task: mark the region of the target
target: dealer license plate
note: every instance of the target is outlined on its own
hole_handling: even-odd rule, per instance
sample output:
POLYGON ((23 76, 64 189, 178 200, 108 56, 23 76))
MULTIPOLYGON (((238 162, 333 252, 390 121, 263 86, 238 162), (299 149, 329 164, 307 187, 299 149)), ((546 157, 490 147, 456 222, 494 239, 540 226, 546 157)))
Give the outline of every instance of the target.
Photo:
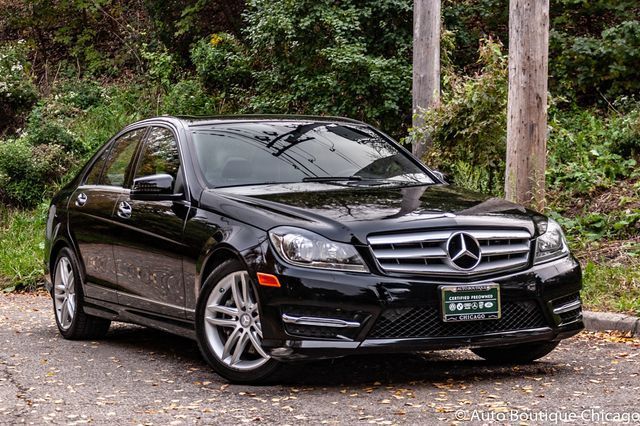
POLYGON ((499 319, 501 316, 500 293, 500 288, 498 284, 494 283, 488 283, 486 284, 462 285, 440 286, 442 306, 442 317, 444 322, 456 322, 467 321, 490 320, 499 319))

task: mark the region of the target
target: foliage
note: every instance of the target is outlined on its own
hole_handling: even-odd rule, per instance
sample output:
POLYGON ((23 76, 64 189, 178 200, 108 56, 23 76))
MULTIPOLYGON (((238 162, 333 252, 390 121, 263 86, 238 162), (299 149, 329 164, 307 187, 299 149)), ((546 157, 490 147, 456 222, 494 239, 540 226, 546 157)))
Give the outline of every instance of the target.
POLYGON ((411 77, 410 55, 411 33, 411 2, 406 0, 375 0, 334 2, 329 0, 315 1, 308 0, 293 2, 288 1, 252 0, 247 5, 245 35, 257 68, 254 74, 256 95, 251 101, 251 107, 255 112, 324 114, 349 116, 377 124, 398 136, 404 124, 409 122, 411 77))
POLYGON ((222 92, 229 92, 236 87, 248 87, 251 83, 251 59, 247 54, 243 45, 237 41, 235 37, 230 34, 222 33, 217 33, 209 37, 198 41, 191 51, 191 58, 195 66, 196 73, 206 87, 213 91, 222 92))
POLYGON ((74 134, 81 135, 81 140, 84 147, 85 158, 90 155, 124 127, 133 122, 160 113, 154 95, 154 91, 149 89, 146 85, 131 83, 126 86, 114 85, 105 89, 101 102, 85 111, 66 118, 68 127, 74 134))
POLYGON ((49 195, 50 184, 58 180, 63 176, 69 165, 69 159, 61 146, 56 144, 33 146, 23 138, 15 141, 8 141, 0 144, 0 197, 4 202, 24 207, 32 207, 42 202, 44 196, 49 195))
POLYGON ((163 45, 155 50, 151 50, 147 44, 143 42, 141 52, 141 57, 146 61, 147 69, 147 73, 149 80, 166 90, 170 88, 177 70, 178 66, 174 58, 163 45))
POLYGON ((4 206, 0 206, 0 289, 11 291, 17 287, 28 288, 33 288, 40 283, 44 272, 43 264, 44 240, 44 233, 46 218, 47 204, 43 203, 34 210, 26 211, 13 209, 9 210, 4 206))
POLYGON ((638 264, 624 265, 605 265, 588 262, 583 271, 583 287, 582 296, 587 308, 592 310, 625 312, 640 316, 640 269, 638 264))
POLYGON ((478 63, 482 64, 482 69, 473 76, 458 76, 448 69, 440 107, 423 113, 424 127, 412 129, 410 140, 428 138, 432 140, 434 149, 428 154, 427 163, 452 176, 455 182, 476 190, 481 189, 497 194, 502 192, 506 143, 506 112, 508 81, 507 59, 499 42, 488 39, 481 44, 478 63))
POLYGON ((21 138, 32 145, 58 145, 71 155, 83 152, 84 148, 78 138, 67 129, 62 120, 49 114, 45 105, 41 104, 32 111, 28 118, 26 128, 21 138))
MULTIPOLYGON (((568 96, 584 105, 607 105, 604 96, 612 100, 619 96, 638 93, 640 77, 639 58, 639 41, 640 9, 637 0, 555 0, 550 5, 551 34, 550 39, 550 92, 556 96, 568 96)), ((445 28, 453 32, 457 49, 451 53, 453 62, 457 68, 470 72, 478 70, 474 58, 479 38, 490 37, 508 44, 508 0, 444 0, 442 10, 445 28)))
POLYGON ((597 111, 577 110, 568 112, 552 109, 550 113, 550 135, 548 146, 550 153, 547 164, 547 182, 551 190, 564 192, 570 197, 579 194, 585 194, 594 189, 613 185, 616 179, 630 177, 637 169, 637 161, 627 155, 636 148, 640 138, 639 111, 633 111, 627 114, 614 114, 608 117, 599 115, 597 111))
POLYGON ((170 91, 164 99, 163 107, 163 111, 171 115, 211 115, 224 113, 223 108, 219 99, 208 95, 200 80, 188 79, 180 81, 171 87, 170 91))
POLYGON ((4 129, 16 125, 21 115, 30 109, 37 99, 37 91, 28 72, 27 49, 23 41, 10 44, 0 45, 0 135, 4 133, 4 129))
POLYGON ((213 33, 224 32, 239 36, 243 25, 242 14, 245 7, 244 0, 218 0, 214 1, 200 0, 183 0, 161 1, 145 0, 144 4, 145 14, 149 16, 156 38, 168 49, 170 53, 175 55, 182 66, 188 63, 190 47, 197 41, 213 33))
POLYGON ((640 20, 630 20, 613 27, 603 30, 599 36, 587 36, 575 37, 568 34, 556 31, 551 37, 552 49, 559 53, 555 57, 552 64, 553 76, 557 86, 556 90, 575 97, 580 101, 590 103, 598 102, 605 103, 607 98, 614 99, 622 95, 640 92, 640 28, 640 20))

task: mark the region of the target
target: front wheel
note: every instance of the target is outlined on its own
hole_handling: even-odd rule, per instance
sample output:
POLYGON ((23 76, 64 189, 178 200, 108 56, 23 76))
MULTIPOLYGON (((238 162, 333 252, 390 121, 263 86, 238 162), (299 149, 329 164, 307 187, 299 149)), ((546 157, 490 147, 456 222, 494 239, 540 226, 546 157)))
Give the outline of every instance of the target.
POLYGON ((542 342, 540 343, 530 343, 514 345, 471 349, 474 354, 490 362, 498 364, 527 364, 532 362, 545 356, 554 350, 558 346, 559 342, 542 342))
POLYGON ((206 280, 199 298, 196 311, 196 331, 199 348, 205 359, 217 373, 228 380, 238 383, 258 383, 267 381, 274 376, 281 364, 269 356, 262 347, 262 329, 256 289, 248 273, 239 261, 227 261, 216 268, 206 280))

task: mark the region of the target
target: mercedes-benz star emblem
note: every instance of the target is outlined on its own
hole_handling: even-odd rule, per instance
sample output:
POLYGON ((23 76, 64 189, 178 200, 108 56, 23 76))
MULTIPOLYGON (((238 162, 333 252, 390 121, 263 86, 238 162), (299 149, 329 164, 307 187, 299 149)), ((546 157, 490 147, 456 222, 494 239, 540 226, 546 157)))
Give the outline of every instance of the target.
POLYGON ((462 232, 452 234, 447 243, 447 252, 452 265, 461 270, 470 270, 475 268, 480 263, 481 257, 481 252, 479 242, 472 236, 462 232))

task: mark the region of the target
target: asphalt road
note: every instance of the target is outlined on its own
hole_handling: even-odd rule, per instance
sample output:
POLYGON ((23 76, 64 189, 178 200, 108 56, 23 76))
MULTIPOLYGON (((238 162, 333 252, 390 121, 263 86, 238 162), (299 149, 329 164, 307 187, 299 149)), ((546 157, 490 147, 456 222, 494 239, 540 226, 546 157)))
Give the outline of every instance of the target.
POLYGON ((565 342, 553 353, 541 361, 526 367, 501 367, 489 365, 463 350, 380 357, 358 357, 293 365, 280 385, 259 387, 229 385, 209 369, 200 357, 196 344, 192 341, 136 326, 115 325, 105 340, 90 342, 64 341, 57 332, 49 299, 43 295, 0 295, 0 424, 7 424, 221 424, 263 423, 294 424, 468 424, 489 423, 493 420, 503 424, 545 424, 574 419, 574 424, 603 423, 616 424, 629 420, 628 424, 640 424, 640 341, 603 334, 582 334, 565 342))

